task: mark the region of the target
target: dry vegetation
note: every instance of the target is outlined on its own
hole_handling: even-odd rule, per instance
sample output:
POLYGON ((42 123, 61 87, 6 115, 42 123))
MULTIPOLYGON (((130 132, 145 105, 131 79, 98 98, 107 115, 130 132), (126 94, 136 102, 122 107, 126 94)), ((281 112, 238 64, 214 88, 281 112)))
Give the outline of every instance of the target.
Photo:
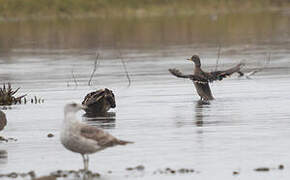
POLYGON ((23 98, 27 95, 22 95, 18 97, 15 97, 15 95, 18 91, 20 88, 15 89, 17 90, 13 90, 10 83, 8 83, 8 85, 3 84, 3 87, 0 88, 0 105, 10 105, 14 104, 21 103, 22 98, 23 98))
POLYGON ((289 8, 290 0, 0 0, 0 19, 14 18, 18 19, 25 18, 37 18, 42 17, 42 18, 65 17, 86 17, 90 16, 97 17, 140 17, 157 16, 180 15, 191 15, 197 13, 209 13, 218 11, 229 12, 256 10, 264 10, 275 9, 288 6, 289 8))

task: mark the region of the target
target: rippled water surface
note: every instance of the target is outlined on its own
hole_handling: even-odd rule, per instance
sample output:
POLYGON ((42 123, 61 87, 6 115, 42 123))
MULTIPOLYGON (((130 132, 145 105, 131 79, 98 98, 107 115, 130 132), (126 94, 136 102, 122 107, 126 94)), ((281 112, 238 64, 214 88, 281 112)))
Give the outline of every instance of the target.
POLYGON ((117 108, 110 111, 115 112, 115 119, 104 121, 88 121, 79 113, 79 118, 85 122, 105 129, 117 137, 136 142, 132 145, 111 148, 90 156, 90 169, 103 175, 100 179, 158 179, 162 178, 173 179, 230 179, 234 178, 247 179, 289 179, 290 156, 289 152, 290 146, 289 138, 290 134, 289 108, 290 98, 290 60, 288 31, 286 28, 286 38, 275 41, 259 43, 243 42, 239 44, 222 46, 218 69, 228 68, 242 60, 246 63, 245 71, 248 72, 256 68, 263 69, 250 79, 239 78, 235 75, 222 81, 210 84, 216 100, 208 104, 200 104, 192 82, 174 77, 168 73, 167 68, 176 67, 187 73, 191 73, 193 66, 186 58, 196 53, 201 55, 203 66, 208 71, 215 69, 218 47, 213 43, 174 45, 168 45, 151 49, 132 49, 120 48, 132 81, 129 87, 119 55, 119 51, 115 48, 67 49, 41 49, 21 48, 11 49, 0 56, 0 72, 1 82, 11 82, 14 88, 21 87, 19 94, 27 93, 29 97, 35 96, 44 98, 44 103, 38 104, 15 105, 5 111, 9 123, 0 135, 19 139, 15 142, 1 143, 0 150, 6 150, 8 158, 0 161, 0 173, 34 171, 39 175, 45 175, 59 169, 66 170, 83 168, 81 156, 68 151, 61 146, 59 139, 59 133, 65 103, 73 101, 81 102, 86 94, 94 90, 106 87, 112 89, 116 96, 117 108), (173 169, 192 168, 196 172, 187 174, 153 174, 154 171, 168 167, 173 169), (93 69, 96 50, 101 54, 91 86, 86 85, 93 69), (139 165, 145 166, 144 172, 131 172, 124 169, 139 165), (268 172, 256 172, 252 169, 265 166, 272 169, 268 172), (277 170, 279 164, 286 166, 284 170, 277 170), (233 171, 239 171, 239 175, 233 177, 233 171), (52 138, 47 137, 48 132, 54 134, 52 138))

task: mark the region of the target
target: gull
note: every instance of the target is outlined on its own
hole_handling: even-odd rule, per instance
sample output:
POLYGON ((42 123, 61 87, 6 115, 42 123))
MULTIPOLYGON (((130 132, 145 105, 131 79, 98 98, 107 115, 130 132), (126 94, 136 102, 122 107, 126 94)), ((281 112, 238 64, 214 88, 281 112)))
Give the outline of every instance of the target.
POLYGON ((106 132, 96 127, 87 125, 87 124, 81 122, 76 118, 76 114, 79 110, 87 108, 86 106, 80 104, 74 103, 70 103, 64 106, 64 118, 62 127, 61 132, 60 140, 64 147, 69 150, 76 153, 80 153, 83 159, 84 169, 87 173, 89 162, 89 157, 88 155, 102 150, 106 148, 111 147, 118 145, 125 145, 129 143, 134 143, 129 141, 120 140, 106 132))
POLYGON ((236 72, 239 72, 242 65, 245 65, 242 63, 240 63, 233 67, 229 69, 221 71, 218 71, 206 72, 201 69, 201 64, 200 59, 198 55, 194 55, 189 59, 186 60, 192 61, 195 65, 194 72, 193 74, 185 75, 177 69, 169 69, 169 72, 173 75, 179 78, 187 78, 193 81, 194 84, 197 92, 200 97, 201 100, 209 101, 210 100, 214 100, 209 84, 209 83, 217 80, 221 80, 231 75, 236 72))

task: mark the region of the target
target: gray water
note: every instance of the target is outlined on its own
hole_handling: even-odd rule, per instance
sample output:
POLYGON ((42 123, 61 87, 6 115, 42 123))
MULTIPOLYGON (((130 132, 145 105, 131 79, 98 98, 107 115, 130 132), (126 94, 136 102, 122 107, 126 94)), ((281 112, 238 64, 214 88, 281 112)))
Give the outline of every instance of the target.
POLYGON ((272 43, 244 42, 233 45, 223 45, 217 69, 228 68, 242 61, 246 63, 245 71, 248 72, 256 68, 262 69, 250 79, 239 78, 235 75, 222 81, 212 83, 211 88, 216 99, 209 104, 201 104, 191 81, 176 78, 168 73, 167 69, 175 67, 186 73, 192 73, 193 65, 185 59, 194 54, 200 54, 204 69, 209 71, 215 69, 218 49, 214 43, 166 45, 158 48, 121 48, 120 51, 125 62, 132 82, 129 86, 117 49, 113 48, 69 49, 59 49, 11 48, 0 56, 0 72, 1 82, 11 82, 13 87, 21 87, 19 94, 26 94, 30 97, 37 96, 46 100, 41 104, 12 105, 10 109, 4 109, 9 123, 1 134, 18 140, 0 144, 0 150, 7 151, 8 158, 0 161, 0 173, 35 171, 37 175, 46 175, 59 169, 64 170, 79 169, 83 167, 81 156, 67 150, 60 144, 59 137, 60 127, 63 117, 63 106, 70 101, 81 102, 87 93, 105 87, 112 89, 116 96, 117 108, 110 111, 115 113, 115 119, 108 121, 88 121, 82 116, 84 112, 77 114, 84 122, 103 128, 115 136, 136 143, 125 146, 110 148, 90 156, 90 170, 101 173, 101 179, 194 179, 289 179, 290 156, 289 152, 290 146, 289 140, 290 130, 289 112, 290 94, 290 69, 289 40, 288 36, 272 43), (168 167, 173 169, 192 168, 196 172, 187 174, 153 174, 154 171, 168 167), (96 51, 101 54, 91 86, 88 86, 88 80, 93 69, 96 51), (142 164, 146 169, 141 172, 131 172, 124 169, 142 164), (259 167, 270 167, 270 172, 257 172, 253 170, 259 167), (284 170, 277 170, 279 164, 286 166, 284 170), (239 175, 233 177, 233 171, 239 171, 239 175), (52 138, 47 137, 48 132, 54 134, 52 138), (75 75, 76 84, 71 72, 75 75))

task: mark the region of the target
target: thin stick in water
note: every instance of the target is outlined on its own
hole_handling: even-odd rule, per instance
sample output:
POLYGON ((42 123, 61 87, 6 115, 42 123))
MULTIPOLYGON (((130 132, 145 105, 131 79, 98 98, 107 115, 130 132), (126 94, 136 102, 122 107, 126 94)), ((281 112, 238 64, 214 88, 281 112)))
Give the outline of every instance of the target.
POLYGON ((128 86, 129 88, 131 84, 131 80, 127 69, 126 64, 123 58, 120 49, 119 51, 120 57, 125 73, 128 80, 128 86))
POLYGON ((221 43, 219 43, 218 46, 218 57, 216 61, 215 71, 216 71, 218 66, 221 52, 221 43))
POLYGON ((74 82, 77 87, 78 85, 78 83, 75 77, 73 69, 71 70, 73 71, 71 71, 74 82))
POLYGON ((92 85, 91 84, 92 79, 94 76, 94 74, 97 68, 97 64, 99 56, 99 53, 96 53, 96 58, 94 62, 94 67, 89 80, 88 82, 88 86, 92 85))
POLYGON ((268 55, 267 64, 270 64, 271 60, 271 50, 268 55))

